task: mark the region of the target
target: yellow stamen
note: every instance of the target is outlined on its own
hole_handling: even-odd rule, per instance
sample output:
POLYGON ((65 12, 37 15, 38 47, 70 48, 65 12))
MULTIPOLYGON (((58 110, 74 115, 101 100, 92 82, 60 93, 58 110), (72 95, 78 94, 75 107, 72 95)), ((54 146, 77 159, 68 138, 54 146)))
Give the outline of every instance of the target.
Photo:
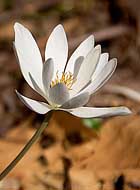
POLYGON ((71 88, 73 84, 74 84, 76 80, 72 74, 71 72, 65 72, 67 73, 63 72, 61 78, 59 78, 58 73, 58 72, 57 70, 56 77, 51 83, 51 87, 52 87, 59 83, 64 83, 70 91, 72 88, 71 88))

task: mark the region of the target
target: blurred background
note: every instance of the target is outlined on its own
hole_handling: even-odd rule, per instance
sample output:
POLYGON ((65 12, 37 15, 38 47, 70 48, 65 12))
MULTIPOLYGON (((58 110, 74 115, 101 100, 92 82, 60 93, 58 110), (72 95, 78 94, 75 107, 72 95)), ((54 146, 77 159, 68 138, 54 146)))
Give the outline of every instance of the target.
POLYGON ((104 88, 97 93, 90 99, 89 104, 93 106, 117 106, 122 105, 127 106, 132 109, 135 115, 127 117, 119 117, 103 120, 81 120, 63 113, 55 114, 52 119, 49 127, 43 134, 40 140, 5 180, 0 183, 0 189, 13 190, 79 190, 106 189, 110 190, 115 189, 140 189, 140 131, 139 133, 140 121, 139 115, 140 109, 140 71, 140 0, 83 0, 79 1, 69 0, 41 0, 37 1, 29 0, 0 0, 0 167, 1 171, 15 156, 29 139, 37 127, 42 123, 44 116, 36 114, 31 111, 22 104, 15 94, 15 89, 27 96, 39 100, 40 98, 28 85, 25 81, 20 71, 14 52, 13 47, 14 35, 13 26, 15 22, 19 22, 28 28, 36 38, 43 57, 46 42, 51 32, 56 25, 62 23, 68 36, 69 48, 69 55, 73 52, 76 47, 87 37, 92 33, 95 37, 96 44, 101 44, 102 48, 102 52, 110 52, 110 58, 116 57, 118 60, 118 66, 114 75, 104 88))

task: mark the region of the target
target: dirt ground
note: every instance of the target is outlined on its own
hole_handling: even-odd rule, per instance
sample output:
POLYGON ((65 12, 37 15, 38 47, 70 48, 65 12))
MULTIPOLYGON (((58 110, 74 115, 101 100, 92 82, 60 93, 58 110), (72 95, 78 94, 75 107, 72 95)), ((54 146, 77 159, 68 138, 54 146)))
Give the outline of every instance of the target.
POLYGON ((68 36, 70 55, 81 41, 91 34, 95 35, 96 44, 102 44, 102 52, 109 52, 111 57, 118 57, 118 66, 116 72, 108 83, 99 92, 92 96, 88 104, 90 106, 117 106, 121 105, 128 106, 133 112, 132 116, 118 117, 105 119, 101 119, 99 129, 89 128, 84 124, 82 120, 63 112, 55 112, 48 127, 44 132, 40 139, 31 149, 16 167, 4 180, 0 182, 0 190, 136 190, 140 189, 140 93, 140 11, 140 0, 83 0, 79 1, 69 0, 43 0, 37 1, 29 0, 25 1, 21 0, 1 0, 0 3, 0 102, 0 171, 2 171, 7 165, 17 154, 26 143, 41 124, 45 117, 32 112, 20 102, 15 93, 15 89, 25 95, 34 99, 42 100, 40 96, 33 92, 23 78, 15 57, 12 45, 14 38, 13 24, 17 21, 21 23, 30 29, 36 38, 44 58, 44 48, 48 37, 53 28, 59 23, 63 24, 68 36))

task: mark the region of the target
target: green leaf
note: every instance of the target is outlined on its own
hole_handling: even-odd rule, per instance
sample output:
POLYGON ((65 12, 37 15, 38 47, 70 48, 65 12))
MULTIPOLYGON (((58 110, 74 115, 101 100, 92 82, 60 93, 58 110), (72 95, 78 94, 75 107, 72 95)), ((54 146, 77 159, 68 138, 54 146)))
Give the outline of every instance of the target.
POLYGON ((87 127, 92 129, 99 130, 101 127, 101 119, 82 119, 83 124, 87 127))

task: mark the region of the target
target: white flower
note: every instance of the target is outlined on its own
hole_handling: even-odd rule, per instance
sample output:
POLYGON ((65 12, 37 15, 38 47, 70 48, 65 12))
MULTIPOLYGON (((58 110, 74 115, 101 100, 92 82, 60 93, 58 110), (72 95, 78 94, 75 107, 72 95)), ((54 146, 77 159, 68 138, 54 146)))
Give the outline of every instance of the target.
POLYGON ((111 76, 115 69, 117 64, 117 60, 115 58, 108 61, 109 57, 108 53, 101 53, 101 49, 100 45, 94 46, 94 38, 91 34, 86 40, 82 42, 72 55, 66 65, 68 54, 68 47, 66 35, 63 26, 61 25, 56 26, 50 36, 46 45, 45 54, 45 63, 43 63, 41 55, 38 47, 32 35, 27 28, 18 23, 14 24, 15 34, 15 41, 14 43, 18 58, 21 71, 27 83, 47 101, 47 103, 36 101, 32 99, 26 97, 17 92, 17 94, 24 104, 37 113, 44 114, 51 110, 63 110, 81 118, 86 118, 101 117, 119 115, 126 115, 132 113, 128 108, 124 107, 99 108, 93 107, 83 107, 88 101, 91 94, 95 93, 98 89, 102 87, 105 83, 111 76))

